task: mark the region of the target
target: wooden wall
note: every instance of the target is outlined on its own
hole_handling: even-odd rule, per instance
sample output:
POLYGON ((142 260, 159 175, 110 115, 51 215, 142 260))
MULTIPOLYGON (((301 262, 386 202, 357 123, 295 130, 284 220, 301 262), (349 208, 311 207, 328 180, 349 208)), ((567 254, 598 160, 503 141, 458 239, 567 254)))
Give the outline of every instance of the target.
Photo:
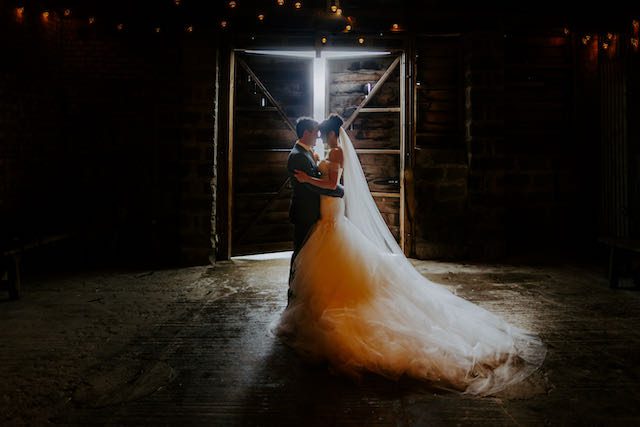
POLYGON ((2 244, 8 239, 51 233, 72 233, 77 257, 66 257, 79 263, 83 258, 92 263, 145 263, 165 265, 207 263, 212 253, 212 201, 214 195, 214 128, 216 43, 133 35, 121 36, 82 30, 84 23, 68 20, 62 25, 54 14, 44 23, 38 15, 26 13, 23 21, 17 21, 13 10, 0 9, 0 38, 4 55, 0 65, 0 90, 6 89, 9 99, 2 98, 0 112, 0 133, 4 135, 0 147, 0 208, 2 244))
POLYGON ((328 92, 328 109, 330 113, 338 113, 344 118, 346 123, 357 113, 347 131, 356 149, 371 191, 384 219, 395 237, 400 243, 401 205, 401 132, 400 115, 401 97, 400 83, 401 66, 398 54, 394 54, 386 56, 348 59, 334 59, 329 61, 328 92), (365 107, 357 112, 358 107, 369 95, 383 78, 385 79, 367 102, 365 107))
POLYGON ((415 61, 415 149, 414 162, 415 196, 414 253, 416 257, 425 259, 436 258, 458 257, 466 254, 468 192, 467 185, 468 174, 467 151, 464 141, 463 107, 464 103, 463 54, 461 36, 422 36, 416 38, 415 61))

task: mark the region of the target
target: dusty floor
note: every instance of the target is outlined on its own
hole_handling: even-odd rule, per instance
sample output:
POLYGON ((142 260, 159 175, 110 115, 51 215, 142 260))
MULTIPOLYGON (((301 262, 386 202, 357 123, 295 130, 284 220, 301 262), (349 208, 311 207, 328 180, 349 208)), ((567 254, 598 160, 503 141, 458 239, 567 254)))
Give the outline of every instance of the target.
POLYGON ((324 366, 306 366, 291 351, 269 335, 267 326, 285 306, 288 258, 265 260, 236 260, 209 267, 197 267, 177 270, 70 274, 28 278, 25 297, 19 301, 0 301, 0 425, 310 425, 531 425, 535 424, 640 425, 640 292, 626 290, 610 291, 600 269, 571 266, 476 265, 432 262, 415 262, 423 274, 523 327, 539 332, 550 349, 542 369, 523 383, 492 398, 472 398, 430 389, 427 385, 406 380, 394 382, 370 375, 359 384, 329 374, 324 366))

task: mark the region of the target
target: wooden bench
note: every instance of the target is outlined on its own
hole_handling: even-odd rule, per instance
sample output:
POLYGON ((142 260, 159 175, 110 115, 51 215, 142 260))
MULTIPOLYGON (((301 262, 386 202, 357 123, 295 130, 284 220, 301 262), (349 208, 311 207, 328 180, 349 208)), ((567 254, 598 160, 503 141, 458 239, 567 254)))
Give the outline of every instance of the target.
MULTIPOLYGON (((620 271, 621 259, 626 257, 627 261, 631 254, 640 254, 640 240, 627 238, 600 238, 599 241, 610 248, 609 259, 609 276, 610 288, 615 289, 619 287, 620 271)), ((635 271, 634 283, 636 287, 640 287, 640 271, 635 271)))
POLYGON ((0 271, 2 281, 6 281, 10 299, 19 299, 21 295, 21 274, 20 265, 23 254, 32 250, 57 242, 68 239, 71 235, 67 234, 56 234, 54 235, 48 235, 43 237, 26 240, 22 242, 14 242, 13 245, 3 250, 1 254, 2 261, 2 268, 0 271))

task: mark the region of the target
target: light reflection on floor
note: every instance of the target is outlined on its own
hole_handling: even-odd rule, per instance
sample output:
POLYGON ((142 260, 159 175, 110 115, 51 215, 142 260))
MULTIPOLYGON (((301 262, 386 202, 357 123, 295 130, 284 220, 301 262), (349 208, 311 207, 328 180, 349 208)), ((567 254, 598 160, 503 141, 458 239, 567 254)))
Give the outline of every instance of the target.
POLYGON ((262 260, 285 259, 290 259, 293 252, 291 251, 284 251, 282 252, 277 252, 260 254, 248 255, 232 257, 233 260, 262 260))

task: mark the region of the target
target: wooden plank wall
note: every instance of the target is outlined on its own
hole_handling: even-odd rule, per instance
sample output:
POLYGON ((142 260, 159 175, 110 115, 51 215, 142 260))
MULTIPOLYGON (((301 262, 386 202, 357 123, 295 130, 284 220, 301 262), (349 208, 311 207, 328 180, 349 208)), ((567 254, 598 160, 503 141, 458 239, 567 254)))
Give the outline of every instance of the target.
POLYGON ((464 103, 464 83, 462 71, 462 45, 460 36, 424 36, 416 38, 415 90, 415 119, 416 125, 414 175, 415 185, 414 256, 421 259, 440 258, 454 258, 464 255, 466 251, 465 245, 467 221, 467 179, 468 175, 467 150, 464 141, 463 107, 464 103))
MULTIPOLYGON (((640 53, 638 48, 634 48, 629 54, 629 60, 627 66, 628 76, 627 85, 628 93, 633 94, 627 98, 627 106, 629 153, 629 171, 630 193, 629 197, 630 201, 629 207, 630 231, 630 236, 636 239, 640 239, 640 120, 634 119, 640 117, 640 53)), ((635 37, 639 36, 636 32, 635 37)))
MULTIPOLYGON (((400 241, 400 131, 400 67, 396 68, 380 89, 367 104, 367 111, 361 111, 347 130, 359 155, 360 160, 371 191, 384 219, 397 240, 400 241), (398 108, 398 111, 387 111, 388 108, 398 108)), ((331 60, 329 64, 329 110, 339 114, 346 120, 351 116, 396 58, 395 55, 380 57, 337 60, 331 60)))
POLYGON ((582 213, 579 192, 582 185, 580 177, 584 170, 581 153, 587 152, 585 142, 575 137, 573 100, 574 94, 574 59, 571 35, 565 35, 562 28, 522 32, 509 32, 505 38, 505 89, 504 108, 507 163, 504 181, 507 211, 506 216, 507 247, 509 251, 527 251, 548 246, 550 241, 573 239, 579 233, 576 226, 582 213))
MULTIPOLYGON (((288 217, 291 189, 289 184, 284 185, 288 177, 286 166, 288 154, 296 139, 295 133, 251 75, 241 66, 237 67, 233 152, 234 156, 233 191, 232 255, 291 249, 292 226, 288 217)), ((244 61, 272 96, 294 126, 298 116, 310 116, 312 107, 311 62, 304 59, 253 55, 238 55, 240 61, 244 61)))

